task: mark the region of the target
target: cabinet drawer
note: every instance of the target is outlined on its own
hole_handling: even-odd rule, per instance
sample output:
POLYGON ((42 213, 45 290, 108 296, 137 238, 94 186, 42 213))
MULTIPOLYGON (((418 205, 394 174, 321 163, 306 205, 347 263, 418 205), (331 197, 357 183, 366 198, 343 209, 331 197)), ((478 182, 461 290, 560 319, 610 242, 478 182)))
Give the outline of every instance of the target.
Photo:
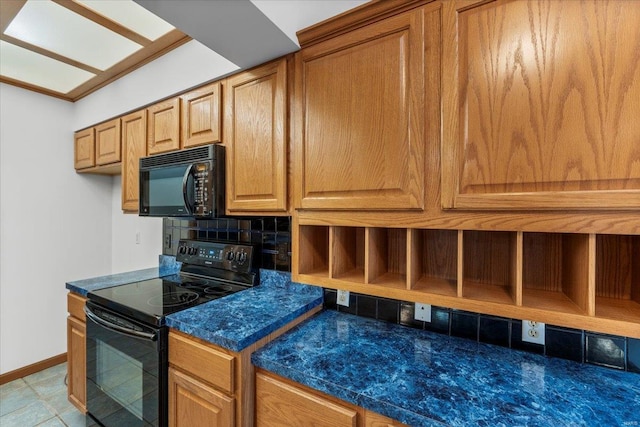
POLYGON ((257 427, 290 425, 305 426, 312 425, 316 427, 328 426, 335 427, 345 426, 356 427, 358 422, 358 413, 354 410, 336 404, 328 400, 297 387, 261 373, 256 373, 256 423, 257 427))
POLYGON ((87 321, 86 320, 85 314, 83 309, 86 301, 86 298, 72 292, 68 292, 67 299, 68 310, 69 314, 74 317, 83 321, 87 321))
POLYGON ((170 332, 169 335, 169 363, 174 366, 178 367, 197 376, 201 379, 230 394, 234 393, 234 357, 207 345, 201 343, 195 340, 170 332))

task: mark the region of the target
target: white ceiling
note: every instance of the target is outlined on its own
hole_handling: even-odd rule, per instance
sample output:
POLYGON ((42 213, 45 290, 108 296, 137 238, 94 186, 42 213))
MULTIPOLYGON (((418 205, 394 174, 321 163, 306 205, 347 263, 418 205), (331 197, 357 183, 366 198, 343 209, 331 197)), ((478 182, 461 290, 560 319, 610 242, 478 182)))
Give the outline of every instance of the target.
POLYGON ((212 1, 192 0, 171 1, 133 0, 194 39, 218 53, 243 69, 259 64, 299 49, 295 32, 364 3, 363 0, 219 0, 212 1))
POLYGON ((146 58, 141 57, 139 65, 133 54, 161 38, 166 40, 175 27, 183 33, 225 58, 240 69, 248 68, 299 49, 295 32, 367 2, 363 0, 156 0, 27 0, 0 0, 19 4, 19 12, 11 22, 4 20, 0 43, 0 75, 2 81, 14 84, 24 82, 26 88, 37 90, 41 88, 49 94, 75 101, 95 89, 80 94, 103 72, 110 72, 112 81, 143 64, 146 58), (112 71, 122 63, 128 63, 131 69, 118 73, 112 71))

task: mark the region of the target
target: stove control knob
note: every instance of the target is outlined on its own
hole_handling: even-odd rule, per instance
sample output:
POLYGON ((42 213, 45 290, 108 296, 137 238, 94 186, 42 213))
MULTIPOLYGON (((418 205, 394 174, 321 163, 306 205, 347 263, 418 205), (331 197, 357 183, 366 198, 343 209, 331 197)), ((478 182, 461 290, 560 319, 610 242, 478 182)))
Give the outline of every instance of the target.
POLYGON ((247 254, 244 252, 238 252, 236 257, 238 262, 238 264, 244 264, 247 258, 247 254))
POLYGON ((178 249, 178 253, 181 254, 186 254, 187 250, 188 249, 184 246, 179 246, 178 249))
POLYGON ((193 255, 196 254, 197 251, 195 247, 189 247, 188 249, 188 253, 189 255, 193 255))
POLYGON ((236 257, 234 252, 230 251, 226 254, 226 259, 230 261, 233 261, 236 257))

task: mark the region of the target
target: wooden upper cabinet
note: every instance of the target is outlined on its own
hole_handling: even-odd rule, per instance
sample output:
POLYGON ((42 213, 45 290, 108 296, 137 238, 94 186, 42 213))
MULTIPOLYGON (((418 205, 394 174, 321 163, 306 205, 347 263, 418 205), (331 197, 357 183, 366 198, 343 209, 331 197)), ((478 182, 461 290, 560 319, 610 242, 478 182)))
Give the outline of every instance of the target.
POLYGON ((490 2, 444 1, 443 50, 443 133, 442 204, 444 208, 481 209, 640 209, 640 48, 640 8, 637 3, 623 0, 607 0, 592 2, 549 0, 511 1, 500 0, 490 2))
POLYGON ((283 59, 233 76, 227 79, 224 85, 224 96, 225 110, 224 129, 227 163, 227 209, 230 213, 247 212, 287 212, 287 60, 283 59))
POLYGON ((147 112, 148 112, 147 151, 149 155, 178 150, 181 148, 180 143, 180 98, 176 97, 148 107, 147 112))
POLYGON ((123 159, 122 164, 122 211, 137 212, 139 208, 139 159, 147 155, 147 110, 142 110, 127 115, 121 118, 123 159))
POLYGON ((75 133, 74 138, 74 163, 75 169, 82 169, 95 166, 95 137, 94 128, 90 128, 75 133))
POLYGON ((112 163, 116 163, 121 161, 121 128, 120 119, 116 118, 108 122, 95 126, 95 147, 96 165, 104 165, 112 163))
POLYGON ((182 102, 182 147, 186 148, 201 145, 220 142, 221 138, 221 88, 220 81, 215 83, 202 87, 181 96, 182 102))
POLYGON ((296 207, 307 209, 354 209, 365 210, 396 209, 423 209, 425 202, 425 102, 439 103, 437 99, 425 101, 425 8, 419 8, 393 16, 302 49, 296 56, 295 157, 296 207))

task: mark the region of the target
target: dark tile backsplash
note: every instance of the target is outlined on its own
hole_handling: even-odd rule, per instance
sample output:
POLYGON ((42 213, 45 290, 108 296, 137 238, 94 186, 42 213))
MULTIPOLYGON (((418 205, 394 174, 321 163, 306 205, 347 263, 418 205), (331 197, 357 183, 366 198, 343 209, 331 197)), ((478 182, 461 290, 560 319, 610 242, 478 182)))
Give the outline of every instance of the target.
POLYGON ((479 326, 479 334, 478 341, 498 345, 505 347, 509 347, 510 337, 510 331, 511 325, 509 320, 502 318, 481 316, 479 326))
POLYGON ((624 338, 615 336, 586 333, 586 355, 585 353, 586 362, 603 366, 625 370, 625 351, 626 341, 624 338))
POLYGON ((415 306, 413 302, 402 301, 350 293, 350 307, 337 305, 337 292, 332 289, 324 289, 324 308, 400 324, 412 328, 427 330, 444 334, 472 339, 477 341, 529 352, 617 369, 640 373, 640 340, 618 336, 600 334, 545 324, 545 345, 541 345, 522 341, 522 320, 510 319, 435 306, 432 306, 431 322, 418 321, 414 319, 415 306))
POLYGON ((451 314, 451 320, 450 335, 465 338, 476 340, 478 339, 478 325, 479 317, 477 314, 453 310, 451 314))
POLYGON ((553 357, 557 357, 580 362, 584 362, 584 331, 547 325, 545 329, 545 355, 553 357))
POLYGON ((254 267, 282 271, 291 271, 291 217, 263 217, 247 218, 227 217, 209 220, 194 220, 167 218, 163 218, 163 255, 175 255, 179 240, 184 239, 204 240, 234 243, 253 244, 256 250, 254 257, 254 267))

